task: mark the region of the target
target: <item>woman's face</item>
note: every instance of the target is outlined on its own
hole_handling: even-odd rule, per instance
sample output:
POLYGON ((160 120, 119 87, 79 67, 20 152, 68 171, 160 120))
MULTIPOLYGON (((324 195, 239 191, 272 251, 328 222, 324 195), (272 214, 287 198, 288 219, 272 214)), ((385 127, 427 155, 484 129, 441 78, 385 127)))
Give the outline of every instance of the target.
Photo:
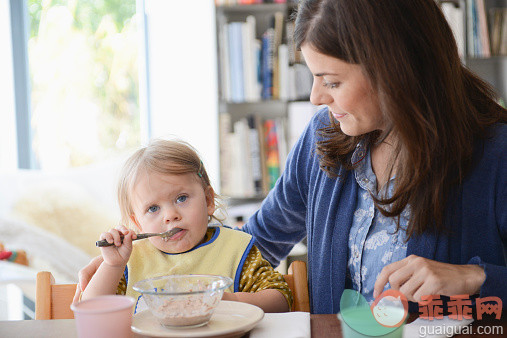
POLYGON ((356 136, 368 133, 372 131, 385 129, 385 125, 378 101, 378 96, 373 90, 369 81, 363 73, 359 65, 347 63, 341 60, 318 52, 311 45, 305 44, 300 48, 309 68, 313 74, 314 80, 310 100, 315 105, 327 105, 330 111, 340 126, 343 133, 350 136, 356 136))

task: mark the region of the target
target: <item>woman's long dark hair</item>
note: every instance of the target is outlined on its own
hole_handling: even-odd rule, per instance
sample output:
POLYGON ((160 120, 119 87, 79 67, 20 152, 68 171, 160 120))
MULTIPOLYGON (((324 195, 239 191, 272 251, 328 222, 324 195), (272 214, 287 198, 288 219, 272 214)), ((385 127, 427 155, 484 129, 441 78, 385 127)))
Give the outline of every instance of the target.
POLYGON ((355 137, 345 136, 330 114, 331 125, 319 131, 324 139, 317 144, 317 152, 320 156, 320 166, 330 177, 336 177, 337 162, 351 170, 350 157, 358 142, 363 139, 372 144, 384 139, 390 131, 399 141, 395 152, 396 168, 396 184, 393 196, 387 199, 377 199, 376 204, 384 215, 392 217, 399 216, 406 206, 410 205, 411 217, 407 231, 409 237, 413 234, 420 234, 430 229, 440 231, 444 230, 443 220, 446 201, 453 187, 462 182, 471 167, 474 143, 477 139, 486 137, 488 126, 498 122, 506 122, 507 111, 496 103, 492 88, 462 65, 451 29, 434 0, 308 0, 299 2, 294 39, 298 48, 307 43, 319 52, 351 63, 360 65, 378 96, 381 110, 389 124, 388 130, 355 137))

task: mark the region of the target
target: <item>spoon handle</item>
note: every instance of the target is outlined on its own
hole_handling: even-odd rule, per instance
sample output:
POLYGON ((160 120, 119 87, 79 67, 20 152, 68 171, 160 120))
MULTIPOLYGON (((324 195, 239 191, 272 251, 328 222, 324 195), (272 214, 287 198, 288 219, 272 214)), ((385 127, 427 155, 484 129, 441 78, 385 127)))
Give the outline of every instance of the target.
MULTIPOLYGON (((136 241, 135 240, 143 239, 154 236, 161 235, 158 233, 143 233, 141 234, 137 234, 137 238, 132 240, 136 241)), ((99 247, 103 247, 112 246, 115 244, 113 243, 108 243, 104 238, 103 240, 97 241, 96 242, 96 246, 99 247)), ((123 242, 124 235, 122 234, 120 234, 121 241, 123 242)))

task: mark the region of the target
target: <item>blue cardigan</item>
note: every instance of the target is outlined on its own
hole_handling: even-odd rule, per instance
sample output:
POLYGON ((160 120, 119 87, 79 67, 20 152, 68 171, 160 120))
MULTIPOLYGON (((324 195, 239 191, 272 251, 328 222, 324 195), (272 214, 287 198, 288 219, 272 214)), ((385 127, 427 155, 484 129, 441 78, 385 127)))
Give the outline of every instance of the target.
MULTIPOLYGON (((274 265, 278 265, 280 260, 287 256, 294 244, 307 237, 311 313, 337 313, 346 278, 348 238, 356 205, 358 187, 353 175, 345 175, 337 179, 330 179, 319 167, 318 157, 315 152, 315 145, 319 138, 317 130, 330 123, 326 107, 315 115, 289 155, 284 172, 257 212, 248 221, 243 230, 253 235, 264 257, 274 265)), ((479 264, 485 268, 486 279, 480 290, 480 297, 497 296, 507 305, 507 158, 507 125, 500 124, 492 128, 491 137, 477 143, 473 168, 459 190, 450 201, 446 211, 446 221, 451 230, 450 236, 427 234, 413 237, 408 241, 407 256, 412 254, 452 264, 479 264)), ((344 174, 346 169, 340 168, 339 175, 344 174)))

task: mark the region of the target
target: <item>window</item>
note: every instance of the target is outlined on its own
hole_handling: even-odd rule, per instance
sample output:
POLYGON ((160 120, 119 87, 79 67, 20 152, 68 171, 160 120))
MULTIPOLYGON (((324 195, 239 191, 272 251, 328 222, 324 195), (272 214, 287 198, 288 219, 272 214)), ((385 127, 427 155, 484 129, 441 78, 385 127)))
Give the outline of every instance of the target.
POLYGON ((31 145, 36 166, 42 169, 59 169, 84 165, 100 161, 120 152, 138 146, 141 141, 139 93, 140 27, 136 14, 136 0, 27 0, 28 30, 28 46, 27 50, 30 86, 31 128, 31 145))

